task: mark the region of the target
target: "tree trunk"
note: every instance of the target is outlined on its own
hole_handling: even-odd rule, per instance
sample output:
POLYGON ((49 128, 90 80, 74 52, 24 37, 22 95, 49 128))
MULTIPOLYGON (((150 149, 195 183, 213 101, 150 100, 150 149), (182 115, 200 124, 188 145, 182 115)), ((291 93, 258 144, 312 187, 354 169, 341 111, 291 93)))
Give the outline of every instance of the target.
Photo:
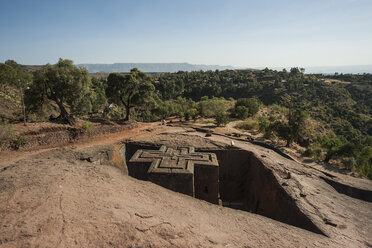
POLYGON ((329 163, 329 160, 332 158, 333 154, 329 151, 328 151, 324 160, 325 163, 329 163))
POLYGON ((290 147, 293 141, 292 137, 288 137, 286 141, 287 141, 286 146, 286 147, 290 147))
POLYGON ((20 86, 21 101, 22 105, 22 110, 23 116, 24 126, 26 126, 26 114, 25 110, 24 97, 22 87, 20 86))
POLYGON ((126 118, 125 116, 124 121, 128 121, 130 118, 130 107, 129 106, 125 106, 126 112, 126 118))
POLYGON ((62 119, 61 120, 66 122, 71 125, 75 125, 73 124, 75 123, 72 117, 70 117, 62 102, 57 100, 56 102, 60 110, 60 116, 56 118, 58 119, 62 119))
POLYGON ((333 157, 334 153, 332 150, 333 149, 333 145, 331 145, 331 146, 328 150, 324 160, 325 163, 329 163, 330 159, 333 157))

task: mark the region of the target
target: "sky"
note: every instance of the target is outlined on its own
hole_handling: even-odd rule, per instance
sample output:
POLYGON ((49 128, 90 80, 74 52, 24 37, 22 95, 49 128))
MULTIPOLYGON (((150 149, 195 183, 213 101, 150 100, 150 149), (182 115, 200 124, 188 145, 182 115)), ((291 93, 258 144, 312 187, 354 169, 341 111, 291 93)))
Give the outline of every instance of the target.
POLYGON ((372 64, 372 0, 180 0, 10 0, 0 0, 0 61, 12 59, 22 64, 37 64, 56 63, 59 58, 71 59, 76 63, 157 63, 186 62, 194 64, 227 65, 238 67, 270 67, 364 65, 372 64))

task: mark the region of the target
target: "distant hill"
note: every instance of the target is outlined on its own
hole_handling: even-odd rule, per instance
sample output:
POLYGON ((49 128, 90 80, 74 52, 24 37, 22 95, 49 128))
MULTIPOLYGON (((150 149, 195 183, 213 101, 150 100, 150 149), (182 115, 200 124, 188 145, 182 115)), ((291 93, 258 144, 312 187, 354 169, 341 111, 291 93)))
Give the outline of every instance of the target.
MULTIPOLYGON (((314 73, 319 74, 317 73, 324 74, 333 74, 337 72, 338 73, 349 74, 347 73, 355 74, 372 73, 372 65, 352 65, 350 66, 318 66, 304 67, 305 69, 305 73, 314 73)), ((271 69, 277 70, 281 70, 284 68, 280 67, 275 67, 271 69)), ((288 70, 291 68, 287 67, 286 69, 288 70)))
POLYGON ((86 68, 90 73, 103 72, 129 72, 133 68, 137 68, 142 71, 147 72, 168 72, 189 71, 195 71, 204 70, 202 71, 211 70, 217 70, 234 69, 234 67, 230 66, 210 65, 182 63, 115 63, 113 64, 78 64, 78 65, 86 68))
POLYGON ((306 67, 305 73, 318 73, 327 74, 342 73, 347 74, 345 73, 359 74, 368 73, 372 73, 372 65, 355 65, 351 66, 333 66, 313 67, 306 67))
MULTIPOLYGON (((231 66, 209 65, 198 64, 180 63, 115 63, 113 64, 77 64, 77 66, 81 66, 86 68, 90 73, 96 73, 101 72, 105 73, 116 72, 129 72, 133 68, 137 68, 142 71, 147 72, 154 72, 152 73, 162 72, 194 71, 220 70, 233 69, 244 69, 255 70, 251 68, 235 67, 231 66)), ((341 73, 345 74, 350 73, 355 74, 372 73, 372 65, 354 65, 352 66, 329 66, 305 67, 305 73, 309 74, 313 73, 328 74, 341 73)), ((26 70, 30 72, 38 70, 43 66, 39 65, 22 65, 26 70)), ((273 67, 270 69, 281 71, 284 67, 273 67)), ((265 68, 261 67, 259 68, 255 68, 256 70, 265 68)), ((290 70, 290 67, 286 67, 285 69, 290 70)))

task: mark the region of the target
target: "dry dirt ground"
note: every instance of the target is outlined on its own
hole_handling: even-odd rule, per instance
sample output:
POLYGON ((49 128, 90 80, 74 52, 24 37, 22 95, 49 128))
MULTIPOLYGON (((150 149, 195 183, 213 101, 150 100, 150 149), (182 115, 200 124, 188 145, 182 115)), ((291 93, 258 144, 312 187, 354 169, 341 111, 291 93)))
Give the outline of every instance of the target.
MULTIPOLYGON (((329 237, 311 232, 258 215, 215 205, 167 190, 150 182, 140 181, 125 175, 117 168, 83 160, 80 155, 88 151, 99 153, 103 148, 122 141, 136 141, 170 145, 193 145, 197 147, 218 148, 230 145, 231 138, 214 135, 206 139, 205 134, 181 127, 164 127, 156 123, 140 125, 133 129, 111 134, 106 134, 57 147, 6 152, 0 154, 0 247, 372 247, 371 216, 372 204, 340 194, 313 176, 306 176, 314 169, 308 168, 301 170, 296 162, 289 162, 271 151, 235 140, 235 146, 255 151, 258 155, 265 153, 264 162, 270 166, 279 161, 284 161, 293 178, 288 185, 300 183, 305 189, 308 200, 298 198, 299 204, 306 210, 312 211, 314 222, 320 226, 329 237), (338 228, 322 223, 323 219, 317 219, 318 215, 325 216, 338 224, 338 228), (319 189, 327 193, 323 196, 318 194, 319 189), (315 207, 310 207, 312 199, 315 207)), ((356 181, 355 184, 368 190, 372 189, 370 181, 356 181)), ((289 193, 294 195, 300 193, 294 190, 289 193)))

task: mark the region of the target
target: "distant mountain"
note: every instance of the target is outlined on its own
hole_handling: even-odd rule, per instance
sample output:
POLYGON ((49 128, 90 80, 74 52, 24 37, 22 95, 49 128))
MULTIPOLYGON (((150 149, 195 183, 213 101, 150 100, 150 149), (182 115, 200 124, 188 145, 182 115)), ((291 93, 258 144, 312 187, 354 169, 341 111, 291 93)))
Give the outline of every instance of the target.
POLYGON ((202 71, 211 70, 217 70, 234 69, 234 67, 230 66, 210 65, 182 63, 115 63, 113 64, 78 64, 78 65, 86 68, 90 73, 103 72, 129 72, 133 68, 137 68, 142 71, 147 72, 168 72, 189 71, 195 71, 204 70, 202 71))
POLYGON ((352 66, 333 66, 313 67, 306 67, 305 70, 306 73, 318 73, 327 74, 342 73, 347 74, 345 73, 359 74, 368 73, 372 73, 372 65, 354 65, 352 66))
MULTIPOLYGON (((341 73, 345 74, 350 73, 355 74, 372 73, 372 65, 353 65, 351 66, 322 66, 304 67, 305 69, 305 73, 315 73, 328 74, 341 73)), ((284 68, 280 67, 275 67, 274 70, 281 70, 284 68)), ((288 70, 291 68, 285 68, 288 70)))

